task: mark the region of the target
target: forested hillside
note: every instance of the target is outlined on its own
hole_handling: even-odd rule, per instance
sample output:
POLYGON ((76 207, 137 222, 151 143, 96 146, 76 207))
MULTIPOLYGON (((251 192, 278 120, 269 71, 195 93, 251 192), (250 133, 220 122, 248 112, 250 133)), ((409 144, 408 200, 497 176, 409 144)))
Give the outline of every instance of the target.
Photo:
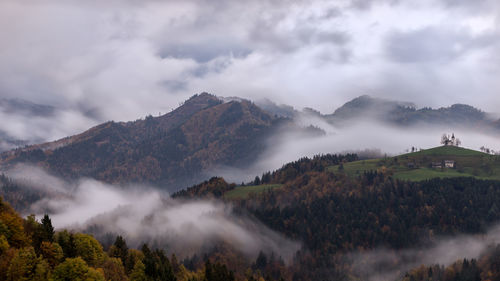
MULTIPOLYGON (((172 195, 179 200, 206 199, 221 200, 231 203, 237 213, 248 213, 272 229, 303 244, 291 263, 286 266, 279 256, 260 254, 255 261, 242 256, 239 251, 221 242, 202 256, 192 256, 179 263, 158 251, 151 251, 151 259, 158 260, 161 265, 154 265, 155 271, 147 270, 147 248, 142 248, 142 255, 134 250, 129 250, 129 255, 138 254, 145 267, 145 274, 154 280, 156 274, 166 274, 171 271, 181 281, 185 276, 203 279, 212 266, 219 268, 225 274, 232 274, 238 280, 252 280, 260 277, 270 280, 370 280, 364 271, 359 271, 359 263, 371 263, 372 256, 363 254, 383 248, 396 253, 417 247, 423 251, 441 242, 443 238, 459 235, 487 235, 487 231, 500 220, 500 181, 482 180, 471 177, 434 179, 421 181, 404 181, 393 178, 393 173, 383 167, 350 176, 340 169, 331 169, 332 166, 347 165, 357 160, 357 155, 321 155, 311 159, 303 158, 288 164, 275 171, 266 173, 243 185, 229 184, 222 178, 214 178, 172 195), (279 188, 267 189, 238 197, 226 196, 234 190, 279 184, 279 188), (173 266, 182 263, 184 267, 173 266), (214 266, 218 262, 225 265, 214 266), (209 260, 213 263, 205 264, 209 260)), ((496 280, 494 276, 500 271, 498 256, 493 252, 485 252, 477 259, 464 264, 462 256, 455 256, 460 262, 453 265, 443 264, 436 266, 423 260, 424 267, 408 270, 398 265, 404 261, 394 257, 391 263, 376 267, 380 271, 397 270, 396 278, 406 280, 429 280, 429 272, 433 271, 434 280, 477 280, 473 279, 448 279, 457 276, 481 276, 482 280, 496 280)), ((46 241, 28 231, 27 224, 40 225, 47 224, 47 218, 40 224, 31 217, 23 221, 9 207, 4 207, 8 216, 0 219, 5 226, 12 221, 22 228, 3 230, 11 252, 7 258, 10 262, 17 253, 42 256, 39 260, 45 259, 36 241, 46 241), (11 233, 21 233, 17 237, 11 233)), ((66 259, 78 256, 66 245, 71 233, 61 232, 55 234, 53 242, 58 242, 66 259)), ((112 246, 97 262, 81 257, 87 265, 106 275, 106 259, 114 255, 112 246)), ((3 194, 16 199, 11 187, 17 184, 4 177, 3 194)), ((133 263, 124 259, 122 263, 124 274, 132 280, 133 263)), ((57 271, 58 264, 50 268, 52 274, 57 271)), ((83 234, 73 234, 75 240, 83 234)), ((182 253, 168 253, 169 257, 173 254, 182 255, 182 253)))
POLYGON ((471 177, 434 179, 416 182, 398 180, 393 177, 391 171, 382 167, 351 176, 338 169, 326 169, 330 165, 349 165, 357 157, 326 155, 309 159, 305 158, 293 163, 288 164, 273 173, 266 173, 248 185, 281 184, 280 188, 254 193, 242 198, 227 197, 224 195, 238 189, 244 189, 248 187, 230 185, 220 178, 216 178, 178 193, 174 196, 187 197, 207 197, 225 198, 243 210, 250 212, 267 225, 272 228, 304 243, 303 251, 297 255, 298 267, 294 269, 296 280, 346 280, 358 274, 346 259, 352 252, 373 250, 382 247, 397 251, 417 246, 424 248, 437 243, 439 237, 450 237, 461 234, 475 234, 484 233, 500 219, 500 182, 475 179, 471 177))
POLYGON ((207 93, 193 96, 172 112, 156 117, 150 115, 145 118, 130 122, 119 122, 109 121, 79 134, 51 142, 34 145, 5 152, 0 155, 0 170, 4 171, 20 163, 39 166, 67 180, 85 177, 90 177, 110 183, 143 183, 160 185, 171 191, 176 191, 216 175, 212 172, 221 167, 246 168, 262 159, 265 149, 272 150, 273 146, 267 141, 283 132, 302 132, 301 137, 307 136, 312 138, 326 135, 325 130, 315 126, 315 122, 329 122, 339 129, 364 118, 390 125, 443 124, 469 128, 475 132, 487 132, 493 135, 497 130, 498 124, 482 111, 466 105, 456 105, 446 108, 433 109, 427 108, 417 109, 411 104, 362 96, 354 99, 336 110, 333 114, 323 115, 311 109, 305 109, 301 112, 283 113, 274 106, 263 104, 264 110, 248 100, 236 98, 224 100, 207 93), (303 121, 302 117, 308 120, 312 115, 316 121, 303 121))
MULTIPOLYGON (((110 245, 105 241, 98 242, 86 234, 59 232, 48 240, 30 229, 41 229, 48 219, 38 223, 33 216, 16 221, 26 229, 4 230, 9 250, 3 253, 6 273, 17 254, 36 259, 29 274, 41 274, 46 277, 59 275, 57 268, 81 267, 91 276, 115 280, 139 280, 131 275, 139 258, 144 265, 144 273, 148 280, 203 280, 215 270, 224 278, 280 280, 369 280, 367 273, 359 270, 359 263, 371 263, 367 257, 353 258, 353 254, 373 251, 382 248, 395 252, 404 251, 413 247, 425 249, 439 243, 441 237, 485 234, 500 218, 500 182, 497 177, 499 157, 450 145, 397 156, 378 159, 359 160, 356 154, 328 154, 306 157, 284 165, 279 169, 258 175, 250 182, 230 183, 220 177, 215 177, 173 194, 175 200, 219 200, 231 204, 236 214, 247 214, 286 237, 303 244, 288 266, 279 255, 262 253, 255 259, 245 257, 240 251, 219 240, 214 248, 204 249, 203 255, 187 257, 182 262, 171 256, 184 254, 151 250, 147 247, 129 252, 120 264, 116 259, 111 266, 112 248, 98 251, 99 261, 87 260, 84 253, 76 254, 67 240, 83 237, 102 248, 110 245), (41 250, 42 242, 58 243, 63 255, 40 272, 35 271, 44 266, 46 257, 41 250), (453 161, 453 168, 444 167, 445 161, 453 161), (106 270, 118 271, 115 279, 106 270), (13 233, 27 233, 12 240, 13 233), (140 256, 131 262, 128 255, 140 256), (75 260, 79 255, 83 260, 75 260)), ((224 102, 211 95, 202 94, 193 97, 176 110, 163 116, 125 123, 108 122, 81 134, 54 142, 29 147, 2 154, 1 164, 6 168, 22 163, 38 165, 67 180, 89 177, 112 183, 152 183, 176 189, 208 177, 203 173, 217 165, 243 166, 255 161, 265 147, 265 139, 291 120, 269 115, 250 102, 244 100, 224 102)), ((395 257, 392 264, 378 267, 378 271, 393 270, 394 279, 425 280, 431 271, 438 280, 456 280, 473 280, 466 276, 481 276, 482 280, 494 280, 496 255, 484 252, 482 259, 452 264, 431 265, 423 261, 423 267, 410 270, 398 266, 405 261, 395 257)), ((46 188, 34 188, 29 182, 15 181, 3 175, 0 179, 0 194, 19 211, 27 212, 32 204, 44 199, 68 196, 46 188)), ((10 208, 8 213, 16 216, 10 208)), ((120 238, 117 243, 126 243, 120 238)))
POLYGON ((153 183, 175 190, 198 182, 207 177, 205 173, 219 165, 239 167, 248 165, 256 159, 264 149, 264 140, 285 120, 273 117, 248 101, 233 101, 225 103, 213 95, 204 93, 194 96, 174 111, 159 117, 148 116, 144 119, 131 122, 108 122, 93 128, 81 134, 56 141, 7 152, 1 155, 0 165, 6 169, 18 163, 25 163, 43 167, 55 174, 67 179, 85 177, 90 177, 110 183, 128 183, 132 182, 153 183))
POLYGON ((439 265, 425 266, 423 265, 414 269, 413 269, 405 274, 403 281, 454 281, 470 281, 493 280, 500 280, 500 245, 492 245, 491 249, 482 255, 477 259, 467 259, 459 260, 448 266, 439 265))
MULTIPOLYGON (((274 279, 269 274, 265 280, 281 280, 281 273, 284 269, 283 261, 273 258, 269 261, 263 254, 253 263, 244 260, 243 256, 231 256, 240 259, 238 270, 236 273, 228 269, 227 265, 220 262, 222 260, 228 263, 229 257, 220 257, 221 250, 216 254, 200 258, 195 256, 180 262, 175 254, 167 255, 163 249, 151 249, 146 243, 139 249, 129 249, 123 237, 117 236, 113 244, 107 249, 103 249, 102 245, 90 235, 81 233, 69 232, 65 230, 55 232, 50 219, 46 214, 40 222, 32 215, 23 220, 0 196, 0 280, 30 280, 47 281, 84 280, 141 281, 154 280, 171 281, 175 280, 198 281, 264 280, 262 275, 266 267, 273 270, 270 274, 279 276, 274 279)), ((230 251, 225 253, 235 253, 230 251)))

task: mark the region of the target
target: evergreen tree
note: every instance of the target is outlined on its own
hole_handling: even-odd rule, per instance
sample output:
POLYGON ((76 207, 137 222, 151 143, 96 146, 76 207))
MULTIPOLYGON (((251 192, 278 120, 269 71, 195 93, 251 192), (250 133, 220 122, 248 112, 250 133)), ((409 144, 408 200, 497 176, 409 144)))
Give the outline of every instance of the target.
POLYGON ((50 217, 49 218, 48 214, 45 214, 41 222, 41 227, 43 235, 43 241, 54 242, 54 232, 55 234, 54 228, 52 225, 50 217))
POLYGON ((115 257, 120 259, 124 265, 127 263, 128 255, 128 247, 125 240, 124 240, 122 236, 117 236, 115 241, 113 245, 109 250, 109 254, 111 257, 115 257))
POLYGON ((253 183, 255 185, 260 185, 261 183, 260 178, 257 176, 256 176, 253 183))

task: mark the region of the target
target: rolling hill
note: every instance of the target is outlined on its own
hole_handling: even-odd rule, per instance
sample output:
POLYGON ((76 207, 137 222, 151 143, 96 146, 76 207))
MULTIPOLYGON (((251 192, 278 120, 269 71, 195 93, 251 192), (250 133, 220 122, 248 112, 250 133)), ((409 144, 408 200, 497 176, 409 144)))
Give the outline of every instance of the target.
POLYGON ((264 173, 261 178, 243 185, 229 184, 222 178, 215 177, 210 180, 174 194, 173 197, 213 197, 228 200, 246 199, 269 191, 278 190, 286 191, 290 187, 287 183, 292 182, 302 175, 311 172, 328 172, 349 177, 354 179, 359 178, 371 173, 382 173, 396 180, 416 182, 438 178, 449 178, 468 177, 483 180, 489 180, 500 181, 500 156, 487 154, 482 152, 455 146, 441 146, 433 148, 386 158, 362 160, 357 160, 357 156, 353 155, 342 156, 329 154, 315 157, 313 159, 303 158, 288 164, 273 172, 264 173), (445 161, 453 161, 453 167, 445 167, 445 161))
MULTIPOLYGON (((440 237, 483 234, 500 219, 500 210, 497 205, 500 197, 500 179, 496 176, 500 161, 499 157, 468 149, 451 146, 443 146, 417 152, 385 158, 359 161, 356 156, 322 155, 311 158, 303 158, 288 164, 273 172, 267 173, 244 185, 229 184, 221 178, 215 178, 174 194, 174 198, 214 198, 229 201, 238 211, 249 212, 268 226, 292 239, 302 240, 304 251, 296 257, 294 280, 369 280, 373 274, 384 276, 389 273, 392 278, 381 278, 375 280, 400 280, 404 278, 406 269, 397 265, 406 262, 404 258, 389 255, 389 262, 377 264, 379 249, 386 249, 389 254, 420 249, 424 252, 426 248, 440 243, 440 237), (432 168, 432 162, 441 163, 445 160, 454 160, 457 168, 432 168), (357 266, 372 265, 376 267, 373 271, 358 271, 357 266)), ((464 258, 459 253, 455 259, 464 258)), ((429 261, 424 256, 422 264, 429 261)))
POLYGON ((480 179, 500 180, 500 157, 495 155, 490 155, 482 152, 454 146, 443 146, 434 148, 387 158, 366 160, 357 161, 329 167, 330 171, 339 171, 344 172, 350 176, 358 176, 365 172, 387 170, 395 179, 415 181, 425 180, 435 178, 464 177, 474 177, 480 179), (445 167, 444 161, 453 161, 453 167, 445 167))
POLYGON ((272 116, 249 101, 236 101, 224 102, 211 94, 203 93, 191 98, 174 111, 159 117, 150 116, 133 122, 108 122, 92 128, 85 132, 53 142, 45 143, 7 152, 1 155, 0 165, 4 170, 19 163, 27 163, 43 167, 57 175, 67 179, 83 177, 90 177, 110 183, 122 183, 139 182, 154 183, 175 190, 198 182, 206 178, 205 172, 219 165, 241 167, 253 162, 264 148, 264 139, 287 119, 272 116))
MULTIPOLYGON (((258 106, 250 101, 235 97, 222 99, 208 93, 203 93, 192 97, 174 111, 158 117, 149 116, 144 119, 128 122, 106 122, 82 133, 55 141, 33 145, 5 152, 0 155, 0 170, 6 170, 19 163, 23 163, 40 166, 65 179, 73 179, 81 177, 90 177, 110 183, 151 183, 163 186, 172 191, 191 185, 214 176, 213 171, 222 166, 230 166, 240 168, 254 164, 266 147, 266 140, 271 136, 279 134, 279 128, 286 124, 292 129, 300 129, 309 136, 316 136, 326 133, 315 126, 300 128, 294 122, 301 123, 301 116, 313 114, 315 119, 322 118, 337 127, 348 126, 349 122, 361 118, 369 117, 393 125, 407 126, 419 123, 436 123, 436 121, 454 126, 468 126, 474 130, 484 131, 488 128, 499 126, 483 112, 468 105, 453 105, 447 108, 432 109, 428 108, 416 109, 412 104, 363 96, 353 99, 329 115, 323 115, 311 109, 304 109, 301 113, 286 105, 277 105, 269 101, 261 101, 258 106)), ((491 178, 495 170, 489 172, 487 164, 484 168, 474 169, 460 166, 459 161, 457 169, 437 174, 435 170, 423 169, 412 171, 399 167, 397 177, 412 179, 424 179, 430 176, 453 176, 472 175, 484 178, 491 178)), ((49 109, 42 107, 36 107, 36 112, 50 113, 49 109)), ((359 170, 374 168, 370 161, 364 161, 368 166, 359 170)), ((19 110, 25 110, 25 106, 18 105, 19 110)))

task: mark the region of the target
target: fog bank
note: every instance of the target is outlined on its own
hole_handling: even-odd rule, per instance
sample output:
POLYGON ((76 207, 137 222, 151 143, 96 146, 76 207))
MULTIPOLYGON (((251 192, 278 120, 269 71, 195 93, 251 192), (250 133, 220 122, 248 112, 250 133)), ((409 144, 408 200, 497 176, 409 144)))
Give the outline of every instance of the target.
POLYGON ((403 277, 402 275, 410 270, 423 265, 431 266, 437 264, 447 266, 457 261, 465 258, 470 259, 476 259, 482 254, 486 253, 491 246, 500 243, 500 226, 498 225, 489 230, 486 234, 478 235, 461 235, 453 237, 442 237, 437 239, 430 247, 399 250, 383 249, 383 248, 361 253, 353 253, 348 256, 353 265, 353 269, 356 275, 367 281, 379 281, 396 280, 403 277))
POLYGON ((219 201, 203 200, 175 200, 153 187, 141 186, 114 186, 90 179, 81 179, 74 183, 68 183, 49 175, 37 168, 21 166, 7 174, 18 180, 22 179, 28 182, 39 182, 38 188, 47 188, 47 197, 33 204, 30 213, 35 213, 39 217, 45 213, 49 214, 56 229, 60 230, 65 228, 78 231, 89 231, 97 236, 114 235, 121 235, 125 237, 129 245, 137 247, 142 243, 147 242, 159 247, 164 247, 182 257, 199 254, 212 249, 219 242, 226 243, 250 258, 255 258, 260 251, 279 255, 289 262, 301 245, 271 230, 256 220, 247 215, 235 215, 231 205, 219 201))
POLYGON ((462 147, 477 150, 482 146, 488 147, 496 151, 500 149, 498 141, 498 135, 485 133, 476 128, 470 128, 448 125, 420 125, 406 127, 383 124, 374 120, 361 119, 342 126, 335 126, 326 122, 320 118, 312 116, 306 116, 297 119, 296 124, 301 127, 313 126, 324 131, 322 135, 318 134, 308 135, 296 130, 282 130, 267 141, 267 148, 256 163, 246 169, 237 169, 229 167, 219 167, 207 173, 211 176, 223 176, 227 181, 238 182, 253 180, 256 175, 260 175, 264 172, 276 170, 286 163, 295 161, 302 157, 312 157, 317 154, 338 153, 342 154, 349 153, 358 153, 361 158, 377 158, 385 155, 392 156, 406 153, 413 147, 420 149, 427 149, 440 146, 441 136, 445 133, 450 134, 454 133, 462 142, 462 147))

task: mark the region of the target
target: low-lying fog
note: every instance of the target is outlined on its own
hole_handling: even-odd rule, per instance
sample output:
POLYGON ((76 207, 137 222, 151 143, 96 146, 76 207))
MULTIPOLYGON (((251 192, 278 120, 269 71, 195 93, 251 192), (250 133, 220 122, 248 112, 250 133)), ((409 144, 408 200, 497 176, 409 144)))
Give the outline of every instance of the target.
POLYGON ((353 265, 353 270, 362 280, 373 281, 399 280, 405 272, 423 265, 431 266, 436 264, 446 266, 450 265, 465 258, 470 259, 475 259, 493 249, 500 241, 500 226, 498 225, 491 228, 486 234, 476 235, 458 235, 454 237, 443 237, 436 239, 432 246, 425 248, 418 248, 398 250, 384 249, 379 249, 363 252, 350 254, 349 258, 353 265))
MULTIPOLYGON (((38 168, 27 166, 18 166, 6 174, 11 178, 31 183, 35 189, 47 191, 47 197, 35 203, 27 213, 35 213, 39 219, 45 212, 49 214, 57 230, 66 229, 93 233, 100 239, 106 239, 111 235, 123 235, 131 246, 137 247, 145 241, 156 247, 163 247, 181 257, 186 257, 208 251, 218 242, 224 242, 232 246, 248 257, 254 259, 260 251, 277 254, 287 262, 291 261, 294 255, 301 246, 298 241, 293 241, 270 229, 248 215, 237 215, 233 213, 231 205, 219 201, 209 200, 182 200, 174 199, 152 187, 142 186, 115 186, 89 179, 82 179, 75 183, 69 183, 48 174, 38 168)), ((397 250, 383 248, 347 254, 347 260, 353 267, 354 274, 365 280, 372 281, 395 280, 406 272, 423 264, 428 265, 440 264, 445 266, 464 258, 477 258, 492 246, 500 243, 500 226, 494 226, 486 234, 476 235, 462 235, 438 238, 428 247, 397 250)))
POLYGON ((38 215, 49 214, 56 229, 70 229, 92 233, 101 238, 111 234, 124 236, 129 244, 136 247, 145 242, 151 243, 155 246, 166 248, 182 257, 210 250, 218 242, 224 242, 232 246, 250 258, 255 258, 260 251, 281 256, 285 261, 289 261, 300 247, 299 243, 285 238, 247 215, 237 215, 233 213, 231 205, 216 200, 176 200, 152 187, 142 186, 133 186, 123 187, 110 185, 90 179, 83 179, 71 184, 47 174, 38 168, 23 166, 18 166, 6 175, 17 180, 22 180, 37 184, 35 188, 46 189, 48 196, 32 205, 30 212, 38 215))
POLYGON ((320 118, 312 116, 304 116, 295 122, 302 127, 314 126, 324 131, 324 135, 310 135, 291 130, 282 130, 268 141, 266 150, 261 156, 259 161, 247 169, 236 169, 229 167, 220 167, 209 172, 210 175, 222 176, 227 180, 233 182, 251 181, 256 175, 260 175, 264 172, 276 170, 286 163, 297 160, 302 157, 311 157, 318 154, 355 152, 361 157, 368 158, 387 156, 392 156, 408 152, 413 147, 420 149, 429 149, 440 145, 442 135, 446 133, 450 135, 454 133, 462 142, 461 147, 477 150, 482 146, 488 147, 494 150, 500 150, 500 144, 498 140, 498 135, 486 133, 477 128, 464 128, 441 125, 425 125, 406 127, 399 127, 391 126, 372 120, 358 120, 337 128, 320 118))

